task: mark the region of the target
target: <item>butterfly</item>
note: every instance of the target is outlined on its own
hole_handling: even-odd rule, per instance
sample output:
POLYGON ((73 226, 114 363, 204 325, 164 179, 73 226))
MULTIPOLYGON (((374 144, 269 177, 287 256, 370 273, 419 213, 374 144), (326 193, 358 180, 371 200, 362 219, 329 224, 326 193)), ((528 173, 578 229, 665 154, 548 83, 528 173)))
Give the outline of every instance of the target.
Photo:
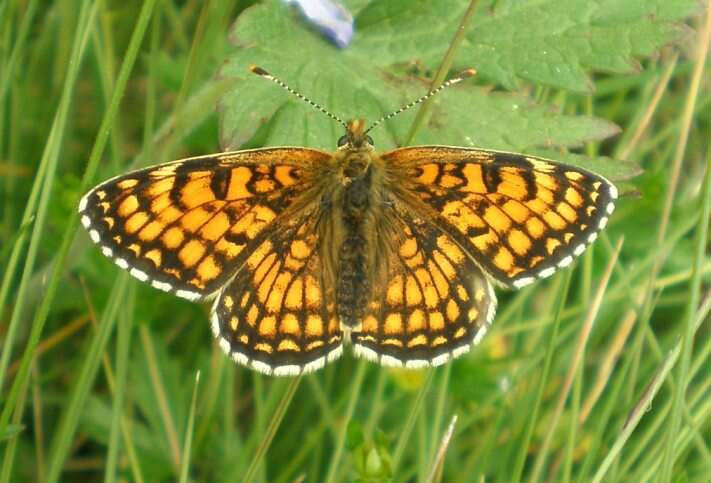
POLYGON ((364 120, 342 121, 258 67, 251 70, 296 94, 344 125, 346 131, 334 153, 302 147, 259 148, 188 158, 126 173, 97 185, 79 201, 80 220, 102 253, 142 282, 193 301, 214 299, 210 323, 221 348, 236 362, 269 375, 293 375, 315 371, 341 355, 344 343, 351 342, 355 354, 386 366, 417 368, 440 365, 465 353, 484 336, 494 317, 497 301, 493 285, 518 289, 571 264, 597 237, 613 211, 618 189, 603 177, 580 168, 529 155, 462 147, 440 146, 405 147, 378 154, 368 133, 377 124, 471 74, 470 70, 366 129, 364 120))

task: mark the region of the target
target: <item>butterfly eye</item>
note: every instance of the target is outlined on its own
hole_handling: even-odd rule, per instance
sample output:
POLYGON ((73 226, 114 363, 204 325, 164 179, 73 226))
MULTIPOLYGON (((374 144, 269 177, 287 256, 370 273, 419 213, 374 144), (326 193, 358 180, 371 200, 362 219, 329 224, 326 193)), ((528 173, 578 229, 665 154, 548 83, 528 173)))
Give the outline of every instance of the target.
POLYGON ((366 135, 366 139, 368 143, 372 146, 374 146, 374 142, 372 138, 368 135, 366 135))
POLYGON ((348 138, 345 134, 338 139, 337 145, 340 147, 340 146, 344 146, 348 142, 348 138))

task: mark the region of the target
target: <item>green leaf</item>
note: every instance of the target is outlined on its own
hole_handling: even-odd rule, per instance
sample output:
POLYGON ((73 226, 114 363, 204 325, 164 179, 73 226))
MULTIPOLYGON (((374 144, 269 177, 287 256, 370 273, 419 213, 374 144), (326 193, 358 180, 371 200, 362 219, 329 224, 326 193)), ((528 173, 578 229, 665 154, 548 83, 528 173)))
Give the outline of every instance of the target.
MULTIPOLYGON (((483 78, 514 89, 520 79, 580 92, 590 92, 593 86, 585 71, 596 70, 619 73, 637 70, 636 57, 650 55, 662 46, 679 37, 687 30, 679 21, 700 8, 697 0, 529 0, 481 1, 457 58, 457 64, 476 68, 483 78)), ((374 1, 358 15, 355 47, 370 52, 378 62, 390 63, 418 61, 432 68, 437 66, 469 1, 465 0, 447 0, 435 2, 425 0, 374 1)))
MULTIPOLYGON (((343 119, 359 118, 374 121, 427 92, 428 83, 412 77, 397 77, 386 70, 397 63, 418 62, 431 71, 438 65, 465 6, 464 0, 424 1, 375 1, 366 4, 357 14, 356 40, 347 49, 338 49, 307 25, 294 10, 270 1, 247 9, 234 24, 231 39, 239 47, 223 66, 220 78, 231 85, 221 101, 221 136, 224 149, 270 145, 296 145, 332 150, 344 128, 268 80, 248 72, 249 64, 261 66, 343 119)), ((484 77, 511 87, 520 77, 583 91, 589 84, 584 69, 627 70, 634 64, 634 55, 649 54, 681 31, 674 21, 690 12, 693 0, 654 1, 626 2, 608 1, 542 0, 509 2, 482 2, 459 54, 459 64, 474 65, 484 77), (498 55, 482 51, 484 44, 498 55)), ((521 152, 557 146, 576 147, 587 141, 597 141, 618 133, 618 128, 610 122, 590 117, 563 115, 524 96, 490 92, 467 81, 437 96, 431 120, 419 133, 414 143, 459 145, 521 152)), ((379 151, 400 146, 414 115, 414 110, 390 120, 372 133, 379 151)))
POLYGON ((561 115, 557 110, 538 105, 523 96, 492 92, 472 86, 452 88, 435 100, 434 114, 429 123, 428 128, 416 137, 416 144, 452 144, 493 149, 520 151, 528 151, 535 147, 563 146, 568 147, 579 147, 583 141, 598 141, 619 133, 619 128, 611 122, 588 116, 561 115))

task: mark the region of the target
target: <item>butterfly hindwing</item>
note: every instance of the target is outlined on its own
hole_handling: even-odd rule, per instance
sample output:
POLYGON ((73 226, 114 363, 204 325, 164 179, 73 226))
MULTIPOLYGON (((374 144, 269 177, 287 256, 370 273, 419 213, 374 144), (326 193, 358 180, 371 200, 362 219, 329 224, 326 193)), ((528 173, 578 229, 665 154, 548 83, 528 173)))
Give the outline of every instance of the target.
POLYGON ((237 362, 267 374, 290 375, 313 371, 339 356, 342 351, 340 326, 335 313, 332 288, 336 284, 324 280, 324 272, 319 252, 320 239, 315 228, 317 215, 309 212, 304 218, 285 219, 276 230, 253 251, 235 277, 223 290, 216 301, 212 317, 213 330, 223 350, 237 362))
POLYGON ((155 287, 192 300, 208 297, 224 286, 251 253, 268 235, 275 219, 295 204, 311 184, 311 168, 327 161, 332 156, 319 151, 300 148, 273 148, 196 157, 135 171, 112 179, 98 186, 85 195, 79 206, 81 220, 93 241, 101 246, 103 253, 140 280, 149 282, 155 287))
POLYGON ((441 364, 468 351, 471 345, 479 341, 493 319, 496 306, 496 298, 490 283, 479 268, 454 240, 430 223, 410 212, 406 206, 394 201, 393 215, 387 224, 389 241, 383 262, 387 267, 386 275, 376 282, 372 298, 359 329, 355 329, 351 335, 355 353, 387 365, 414 368, 441 364))
POLYGON ((578 168, 531 156, 486 150, 438 146, 422 146, 395 150, 381 156, 402 181, 398 195, 409 203, 424 206, 439 226, 461 245, 494 280, 503 285, 517 288, 550 275, 558 268, 569 265, 575 256, 580 255, 605 225, 613 209, 618 190, 602 177, 578 168))

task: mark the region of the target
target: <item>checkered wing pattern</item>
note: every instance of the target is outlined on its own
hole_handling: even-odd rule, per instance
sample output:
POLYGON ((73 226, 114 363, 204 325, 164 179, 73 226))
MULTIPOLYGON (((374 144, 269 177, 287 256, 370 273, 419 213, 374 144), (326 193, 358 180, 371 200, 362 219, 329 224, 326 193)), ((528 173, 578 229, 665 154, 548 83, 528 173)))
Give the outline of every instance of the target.
POLYGON ((357 354, 385 365, 415 368, 441 364, 466 352, 483 337, 495 314, 496 298, 491 285, 480 269, 450 236, 410 211, 408 206, 395 201, 392 210, 392 217, 382 226, 388 241, 382 244, 389 248, 381 252, 388 254, 380 262, 387 267, 387 275, 376 281, 374 294, 360 328, 354 331, 351 336, 357 354))
POLYGON ((136 171, 117 177, 99 185, 84 196, 79 208, 82 223, 88 230, 92 240, 100 245, 103 253, 140 280, 149 282, 155 287, 192 300, 208 297, 222 288, 278 225, 277 219, 291 216, 309 202, 314 168, 330 161, 331 155, 319 151, 300 148, 273 148, 220 154, 186 159, 136 171))
POLYGON ((595 239, 613 211, 617 190, 610 182, 600 176, 578 168, 531 156, 485 150, 437 146, 423 146, 395 150, 381 156, 399 183, 393 185, 394 193, 407 204, 420 207, 446 233, 494 280, 501 285, 518 288, 550 275, 558 268, 569 265, 595 239))
POLYGON ((316 229, 318 212, 288 219, 253 251, 242 268, 216 301, 212 317, 213 330, 222 348, 238 363, 249 366, 263 373, 279 375, 293 375, 316 370, 342 353, 340 325, 334 310, 333 290, 334 280, 328 281, 319 254, 321 242, 316 229))

